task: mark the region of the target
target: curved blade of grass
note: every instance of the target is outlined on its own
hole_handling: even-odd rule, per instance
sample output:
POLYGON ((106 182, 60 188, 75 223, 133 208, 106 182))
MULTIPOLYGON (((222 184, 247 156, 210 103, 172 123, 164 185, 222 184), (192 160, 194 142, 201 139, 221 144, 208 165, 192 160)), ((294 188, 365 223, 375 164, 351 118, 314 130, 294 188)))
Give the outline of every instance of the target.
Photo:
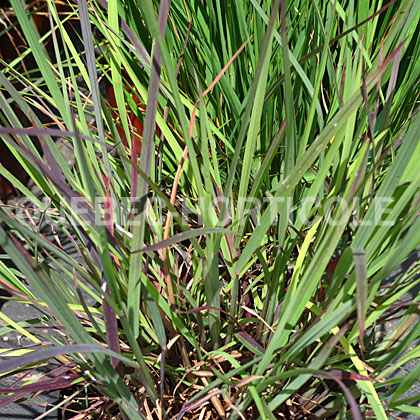
POLYGON ((217 233, 230 234, 234 234, 231 230, 225 228, 211 227, 206 228, 199 228, 177 234, 167 239, 133 252, 137 252, 141 253, 153 251, 171 246, 191 238, 196 237, 217 233))
MULTIPOLYGON (((162 59, 161 46, 157 44, 152 58, 152 65, 148 93, 142 145, 142 151, 140 159, 140 166, 146 175, 155 178, 150 172, 154 167, 154 143, 156 116, 157 110, 161 68, 162 59)), ((140 305, 140 301, 141 285, 139 277, 139 268, 141 264, 142 257, 141 253, 131 253, 130 257, 128 286, 129 290, 128 307, 128 319, 135 337, 139 334, 139 317, 138 312, 140 305)), ((145 212, 141 211, 133 218, 133 239, 131 245, 131 249, 138 250, 144 245, 145 223, 145 212)), ((159 16, 159 34, 164 38, 166 29, 166 25, 170 6, 170 1, 164 0, 160 3, 159 16)), ((148 185, 142 176, 138 184, 135 196, 143 200, 146 196, 148 185)))
POLYGON ((96 124, 98 128, 98 132, 104 166, 109 177, 113 172, 110 165, 106 146, 104 128, 101 107, 100 93, 97 75, 97 71, 92 33, 87 4, 87 0, 78 0, 78 6, 81 26, 85 49, 86 60, 89 77, 96 124))

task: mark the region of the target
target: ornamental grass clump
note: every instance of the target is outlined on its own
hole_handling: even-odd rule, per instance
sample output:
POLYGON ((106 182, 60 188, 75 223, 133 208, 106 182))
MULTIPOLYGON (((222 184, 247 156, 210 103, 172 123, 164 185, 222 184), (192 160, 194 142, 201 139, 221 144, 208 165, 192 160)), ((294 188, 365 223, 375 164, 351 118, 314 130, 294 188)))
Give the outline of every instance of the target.
POLYGON ((39 390, 65 389, 56 407, 62 418, 181 419, 306 419, 387 418, 402 412, 420 416, 419 397, 407 397, 418 379, 420 364, 403 376, 400 368, 419 357, 419 263, 413 253, 420 244, 420 170, 420 114, 420 2, 413 0, 371 1, 199 0, 148 0, 10 1, 1 35, 20 43, 19 55, 0 58, 0 139, 30 181, 18 176, 1 159, 0 174, 16 198, 0 206, 1 286, 12 295, 8 300, 35 308, 40 316, 17 323, 2 310, 0 336, 16 331, 22 338, 19 344, 1 349, 0 375, 17 378, 14 386, 1 389, 0 407, 15 401, 30 401, 39 390), (393 272, 411 257, 408 269, 393 272), (394 318, 393 330, 382 330, 394 318), (71 156, 62 154, 63 143, 71 156))

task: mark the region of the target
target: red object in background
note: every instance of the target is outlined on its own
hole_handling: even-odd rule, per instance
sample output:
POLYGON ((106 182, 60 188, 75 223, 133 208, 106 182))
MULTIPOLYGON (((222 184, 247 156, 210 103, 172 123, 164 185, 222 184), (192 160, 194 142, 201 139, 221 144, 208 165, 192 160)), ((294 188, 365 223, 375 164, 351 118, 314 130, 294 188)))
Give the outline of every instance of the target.
MULTIPOLYGON (((130 143, 126 137, 124 129, 120 121, 116 126, 122 142, 126 148, 129 148, 129 144, 134 143, 135 153, 137 157, 141 155, 142 141, 144 127, 142 122, 135 113, 131 112, 129 107, 127 104, 126 107, 130 130, 133 130, 130 141, 130 143)), ((107 80, 106 85, 109 103, 111 107, 111 115, 114 121, 119 120, 119 115, 116 110, 117 106, 114 89, 113 85, 107 80)), ((137 92, 133 92, 131 96, 141 113, 144 115, 146 111, 146 107, 140 100, 137 92)), ((157 137, 161 137, 161 131, 157 125, 155 133, 157 137)), ((127 90, 130 91, 130 87, 126 82, 124 85, 127 90)))
MULTIPOLYGON (((142 123, 136 115, 132 113, 127 104, 126 108, 129 121, 130 129, 134 127, 137 136, 133 133, 130 142, 130 145, 133 139, 134 141, 135 152, 136 156, 140 156, 141 152, 142 143, 140 138, 143 134, 144 127, 142 123)), ((115 123, 118 118, 118 114, 116 110, 117 106, 115 95, 114 88, 111 83, 107 82, 107 90, 109 103, 111 107, 111 115, 115 123)), ((124 129, 121 124, 116 124, 117 130, 123 143, 126 148, 129 148, 129 143, 126 137, 124 129)), ((133 93, 132 97, 134 101, 139 108, 140 111, 143 115, 145 112, 145 107, 140 101, 137 94, 133 93)), ((129 86, 125 83, 125 87, 129 90, 129 86)))
POLYGON ((330 285, 335 271, 338 264, 340 260, 340 256, 336 256, 336 257, 333 256, 330 261, 327 267, 327 271, 328 275, 327 283, 321 282, 321 287, 319 292, 317 296, 316 297, 316 302, 319 302, 318 301, 326 298, 326 293, 324 287, 328 286, 330 285))

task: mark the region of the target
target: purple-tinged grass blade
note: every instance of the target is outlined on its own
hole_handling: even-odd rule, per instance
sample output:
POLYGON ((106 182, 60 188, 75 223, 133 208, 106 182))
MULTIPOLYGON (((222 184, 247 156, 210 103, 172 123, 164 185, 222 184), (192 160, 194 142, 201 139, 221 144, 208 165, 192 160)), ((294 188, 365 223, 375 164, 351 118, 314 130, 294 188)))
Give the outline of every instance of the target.
POLYGON ((210 227, 208 228, 200 228, 184 232, 179 233, 167 239, 157 243, 153 245, 148 246, 136 251, 131 253, 140 253, 149 252, 164 248, 171 246, 188 239, 198 237, 204 235, 218 233, 234 234, 231 230, 223 228, 210 227))
POLYGON ((100 95, 98 80, 96 60, 93 39, 94 39, 89 18, 89 13, 86 0, 78 0, 79 17, 81 26, 82 35, 84 43, 87 66, 90 82, 90 86, 92 94, 92 99, 94 107, 94 111, 99 138, 101 146, 102 156, 106 168, 109 175, 112 174, 107 153, 106 146, 103 120, 102 116, 100 95))
POLYGON ((188 406, 188 405, 181 409, 176 418, 176 420, 181 420, 184 415, 188 412, 196 409, 200 407, 206 402, 212 398, 214 397, 222 394, 222 390, 216 390, 199 399, 199 400, 192 404, 188 406))
MULTIPOLYGON (((151 163, 154 158, 154 141, 160 79, 162 58, 161 51, 155 40, 155 47, 154 54, 152 58, 152 62, 151 73, 148 90, 148 101, 146 105, 146 116, 145 114, 142 148, 140 159, 140 167, 148 177, 150 175, 151 163)), ((128 321, 132 329, 134 336, 138 337, 139 331, 139 313, 141 289, 141 284, 138 279, 139 269, 141 267, 142 255, 139 253, 135 253, 130 256, 130 264, 128 284, 128 321)), ((145 223, 145 214, 144 209, 140 209, 140 213, 136 218, 132 232, 133 236, 132 249, 138 249, 144 245, 145 223)), ((160 33, 164 39, 165 36, 167 19, 169 14, 170 0, 161 0, 158 19, 160 33)), ((143 177, 138 182, 135 196, 144 201, 147 195, 148 185, 143 177)))
POLYGON ((9 396, 0 400, 0 410, 7 406, 16 402, 26 395, 18 394, 13 394, 9 396))
POLYGON ((177 79, 182 61, 184 56, 184 51, 188 43, 189 38, 193 20, 191 19, 189 24, 185 40, 183 46, 183 50, 178 60, 175 72, 175 76, 177 79))
POLYGON ((409 306, 415 305, 418 306, 420 305, 420 302, 403 302, 399 303, 394 303, 389 306, 393 308, 409 306))
POLYGON ((332 374, 333 375, 325 375, 327 376, 331 379, 335 381, 342 390, 350 406, 351 411, 353 416, 353 420, 362 420, 362 415, 361 415, 359 407, 354 397, 346 385, 336 376, 332 374))
POLYGON ((7 359, 0 362, 0 375, 13 371, 27 365, 35 363, 58 356, 79 353, 102 353, 111 357, 114 357, 135 368, 138 368, 138 364, 129 359, 114 352, 107 348, 92 344, 76 344, 74 345, 69 345, 57 347, 52 347, 48 349, 37 351, 17 357, 7 359))
MULTIPOLYGON (((117 320, 115 311, 111 307, 109 303, 104 296, 103 303, 104 317, 107 341, 110 349, 120 355, 120 349, 117 320)), ((109 185, 108 182, 106 186, 105 209, 105 213, 104 217, 105 227, 111 236, 114 236, 114 228, 113 213, 112 198, 109 191, 109 185)), ((102 283, 105 288, 105 294, 109 296, 110 299, 112 299, 109 286, 106 281, 103 274, 102 283)), ((111 358, 111 363, 115 370, 117 368, 119 363, 118 359, 111 358)))
POLYGON ((360 340, 360 345, 363 351, 364 349, 363 340, 365 332, 365 324, 367 308, 367 291, 368 287, 367 280, 367 271, 366 256, 364 250, 360 249, 352 249, 355 267, 356 285, 356 293, 357 313, 358 325, 360 340))
POLYGON ((384 106, 379 128, 379 133, 386 129, 389 124, 389 116, 391 109, 391 107, 397 81, 398 73, 400 66, 401 58, 402 54, 402 50, 399 50, 396 55, 391 72, 384 106))
POLYGON ((335 379, 344 380, 352 380, 354 381, 359 380, 375 382, 375 379, 357 373, 344 371, 340 370, 329 370, 324 373, 323 373, 315 375, 314 376, 322 378, 331 379, 333 376, 335 381, 335 379))
MULTIPOLYGON (((103 302, 104 317, 106 334, 108 345, 111 350, 120 355, 120 350, 117 319, 115 312, 104 297, 103 302)), ((111 363, 115 370, 117 368, 119 363, 118 359, 111 357, 111 363)), ((111 294, 109 290, 109 286, 105 282, 105 292, 111 300, 111 294)))
MULTIPOLYGON (((119 16, 119 22, 121 29, 139 53, 139 54, 145 63, 150 63, 150 57, 147 51, 143 45, 139 41, 137 37, 132 30, 123 19, 119 16)), ((98 0, 98 3, 106 10, 108 10, 108 4, 107 0, 98 0)))
POLYGON ((258 355, 260 355, 264 354, 265 350, 262 346, 247 333, 244 331, 240 331, 237 335, 244 341, 250 346, 252 351, 258 355))
MULTIPOLYGON (((71 131, 61 130, 62 129, 47 128, 49 129, 35 127, 27 128, 2 127, 0 128, 0 134, 15 134, 20 135, 39 136, 62 137, 75 137, 76 133, 71 131)), ((79 133, 80 138, 94 142, 98 142, 99 141, 90 136, 79 133)))
MULTIPOLYGON (((6 394, 13 393, 21 397, 30 393, 37 392, 51 391, 52 390, 61 389, 69 387, 74 381, 79 379, 80 375, 76 373, 71 374, 47 379, 35 382, 29 385, 25 385, 20 387, 0 388, 0 394, 6 394)), ((0 409, 1 407, 1 401, 0 403, 0 409)))

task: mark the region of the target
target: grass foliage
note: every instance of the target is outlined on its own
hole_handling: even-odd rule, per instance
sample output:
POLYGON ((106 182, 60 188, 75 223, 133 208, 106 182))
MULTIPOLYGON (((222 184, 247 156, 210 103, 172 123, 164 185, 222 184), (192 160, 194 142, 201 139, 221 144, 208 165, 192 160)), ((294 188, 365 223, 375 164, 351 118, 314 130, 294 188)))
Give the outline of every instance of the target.
POLYGON ((420 346, 406 350, 420 335, 417 291, 403 307, 398 302, 402 295, 419 288, 418 264, 383 282, 420 244, 419 194, 420 116, 417 112, 420 92, 420 2, 413 0, 372 1, 198 0, 93 0, 67 4, 46 0, 29 7, 20 0, 11 0, 10 20, 2 36, 15 29, 27 46, 12 60, 0 62, 0 135, 40 192, 36 194, 1 165, 1 174, 38 209, 21 218, 7 207, 1 207, 0 243, 8 257, 0 261, 1 284, 17 299, 38 309, 40 318, 17 324, 2 314, 2 335, 13 329, 28 339, 25 346, 3 350, 0 374, 13 375, 44 365, 54 368, 55 376, 20 381, 18 388, 6 390, 1 404, 25 398, 42 389, 65 388, 78 383, 72 401, 90 391, 102 396, 96 404, 82 403, 79 412, 96 413, 98 419, 117 412, 122 419, 183 418, 277 419, 284 418, 385 418, 397 411, 420 414, 417 397, 404 396, 418 379, 419 364, 408 376, 392 376, 400 366, 418 358, 420 346), (58 148, 57 138, 65 139, 76 160, 70 166, 58 148), (385 336, 378 331, 397 313, 400 318, 394 333, 385 336), (48 29, 40 34, 32 19, 42 15, 48 29), (51 237, 42 233, 45 223, 59 232, 51 237))

